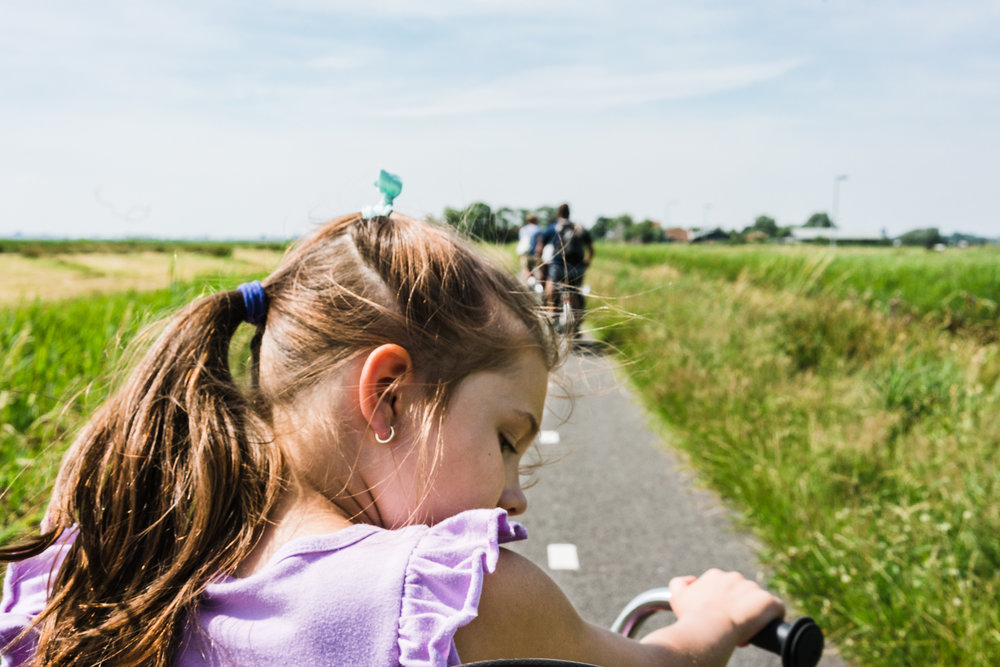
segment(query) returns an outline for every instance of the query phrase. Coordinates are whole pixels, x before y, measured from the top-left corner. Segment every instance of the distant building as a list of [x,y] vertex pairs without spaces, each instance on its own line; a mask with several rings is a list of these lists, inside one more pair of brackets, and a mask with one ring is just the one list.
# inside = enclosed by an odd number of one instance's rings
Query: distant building
[[692,231],[689,242],[692,243],[704,243],[726,241],[730,241],[730,233],[718,227],[702,230]]
[[885,237],[880,235],[850,232],[831,227],[794,227],[789,230],[791,234],[783,240],[787,243],[829,241],[833,243],[856,244],[881,244],[886,243]]
[[668,242],[679,242],[686,243],[690,241],[691,233],[688,229],[676,227],[665,229],[665,235]]

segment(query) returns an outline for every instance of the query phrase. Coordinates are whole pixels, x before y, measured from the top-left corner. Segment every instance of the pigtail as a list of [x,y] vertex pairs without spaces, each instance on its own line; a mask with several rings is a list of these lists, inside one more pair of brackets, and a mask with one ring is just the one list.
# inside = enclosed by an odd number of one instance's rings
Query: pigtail
[[55,580],[46,610],[39,618],[40,639],[34,662],[39,665],[100,664],[171,664],[201,592],[212,577],[231,570],[252,551],[266,517],[281,490],[282,464],[277,448],[270,446],[267,427],[234,383],[227,361],[231,338],[245,315],[240,292],[230,291],[206,297],[177,314],[134,370],[128,382],[93,418],[70,451],[48,515],[52,525],[44,541],[75,524],[80,529]]

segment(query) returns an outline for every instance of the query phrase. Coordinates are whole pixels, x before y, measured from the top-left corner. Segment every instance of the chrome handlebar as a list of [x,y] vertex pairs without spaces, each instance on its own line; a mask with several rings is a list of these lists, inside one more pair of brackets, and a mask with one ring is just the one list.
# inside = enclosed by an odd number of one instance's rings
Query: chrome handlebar
[[[815,667],[822,655],[824,643],[823,633],[817,624],[809,617],[802,617],[790,623],[779,619],[774,620],[749,640],[751,644],[780,655],[783,667]],[[630,637],[634,637],[645,620],[657,612],[670,610],[671,594],[669,588],[664,587],[648,590],[639,594],[629,602],[612,625],[612,631]]]

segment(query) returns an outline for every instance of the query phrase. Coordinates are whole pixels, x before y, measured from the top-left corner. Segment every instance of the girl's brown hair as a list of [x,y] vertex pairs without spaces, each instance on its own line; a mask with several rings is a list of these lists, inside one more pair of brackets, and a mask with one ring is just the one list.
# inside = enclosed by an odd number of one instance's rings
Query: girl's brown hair
[[[194,618],[200,594],[213,577],[231,572],[250,554],[284,487],[285,463],[270,434],[273,407],[291,402],[360,353],[386,343],[401,344],[412,356],[414,370],[428,386],[428,402],[440,416],[456,384],[473,372],[501,367],[528,344],[541,350],[550,370],[559,362],[559,345],[532,296],[511,274],[491,264],[450,230],[395,214],[367,219],[356,213],[331,221],[292,248],[276,271],[263,282],[268,302],[267,324],[259,326],[250,345],[252,353],[251,389],[245,393],[235,385],[228,363],[230,343],[246,312],[239,290],[212,294],[184,308],[169,323],[117,393],[94,415],[65,456],[43,535],[0,550],[1,560],[20,560],[41,552],[66,531],[78,531],[51,586],[48,605],[35,621],[39,639],[34,664],[172,664],[186,625]],[[265,334],[269,360],[261,372],[260,351]]]

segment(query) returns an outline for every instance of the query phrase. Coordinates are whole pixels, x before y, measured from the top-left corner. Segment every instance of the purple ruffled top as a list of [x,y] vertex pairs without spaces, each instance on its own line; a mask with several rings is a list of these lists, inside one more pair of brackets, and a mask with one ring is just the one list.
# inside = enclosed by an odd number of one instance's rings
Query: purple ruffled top
[[[207,587],[197,616],[186,633],[178,657],[178,665],[271,665],[275,664],[440,666],[460,664],[454,642],[455,631],[476,617],[484,576],[496,569],[500,544],[526,538],[524,527],[509,520],[503,509],[466,511],[433,526],[412,526],[394,531],[358,524],[332,534],[309,536],[290,541],[279,550],[265,567],[247,578],[222,577]],[[72,535],[40,555],[8,566],[0,612],[0,647],[8,644],[45,605],[50,574],[62,559]],[[18,665],[30,658],[36,639],[32,637],[3,654],[2,666]]]

